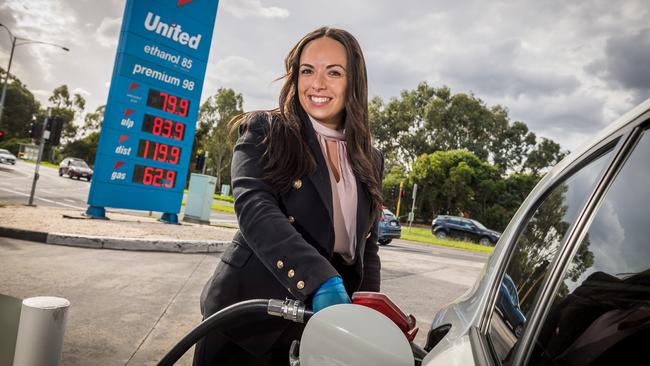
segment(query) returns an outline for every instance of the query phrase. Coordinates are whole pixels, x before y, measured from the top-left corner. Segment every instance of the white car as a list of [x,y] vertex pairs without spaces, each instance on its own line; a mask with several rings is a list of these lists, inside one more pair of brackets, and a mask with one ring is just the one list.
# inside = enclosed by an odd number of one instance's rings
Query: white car
[[[591,141],[564,159],[547,174],[527,197],[504,232],[474,287],[453,304],[438,312],[434,318],[421,364],[429,366],[436,365],[646,365],[650,364],[650,352],[646,349],[650,335],[650,243],[647,238],[650,213],[650,125],[650,98],[622,117]],[[523,314],[523,324],[513,324],[516,312]],[[503,290],[504,286],[513,283],[515,293]]]
[[15,155],[14,155],[9,151],[5,149],[0,149],[0,163],[15,165],[17,159]]

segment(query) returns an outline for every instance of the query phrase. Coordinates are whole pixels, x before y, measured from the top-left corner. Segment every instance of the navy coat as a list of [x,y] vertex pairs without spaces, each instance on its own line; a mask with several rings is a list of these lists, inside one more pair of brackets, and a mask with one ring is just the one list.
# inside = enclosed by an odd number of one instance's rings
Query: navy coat
[[[250,121],[248,128],[242,131],[234,147],[232,162],[232,184],[235,200],[234,204],[240,229],[223,255],[215,273],[205,286],[201,298],[201,311],[206,317],[234,303],[255,298],[297,299],[308,302],[320,285],[332,276],[341,275],[347,290],[350,294],[356,291],[380,291],[380,264],[377,241],[377,222],[371,222],[370,197],[366,185],[357,178],[357,245],[354,264],[345,265],[339,255],[333,253],[334,241],[331,186],[327,165],[311,122],[303,121],[306,128],[308,144],[317,164],[315,172],[294,181],[292,190],[280,195],[263,178],[263,154],[266,148],[262,142],[268,132],[270,122],[266,115],[261,114]],[[264,354],[274,342],[292,323],[282,319],[264,320],[260,318],[242,319],[240,326],[222,332],[246,351],[256,354]],[[383,156],[375,149],[377,169],[383,174]]]

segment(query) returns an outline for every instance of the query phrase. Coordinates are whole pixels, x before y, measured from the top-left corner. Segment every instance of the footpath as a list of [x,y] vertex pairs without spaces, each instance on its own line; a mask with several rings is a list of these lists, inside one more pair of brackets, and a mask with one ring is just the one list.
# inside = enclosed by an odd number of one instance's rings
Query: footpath
[[[14,302],[33,296],[53,296],[62,297],[70,301],[61,364],[66,365],[155,365],[172,346],[200,322],[199,301],[202,288],[217,266],[220,254],[228,245],[236,230],[231,228],[182,222],[178,225],[165,224],[144,213],[125,211],[107,211],[108,220],[96,220],[82,217],[83,210],[40,206],[2,205],[0,209],[0,300],[12,297]],[[181,366],[192,365],[192,349],[177,364]],[[28,241],[2,241],[3,237]],[[87,250],[75,247],[119,250]]]
[[82,210],[41,206],[35,207],[20,205],[8,205],[0,207],[0,237],[5,237],[61,245],[95,248],[147,251],[156,251],[190,253],[210,253],[223,251],[235,233],[235,228],[189,223],[181,221],[180,225],[172,225],[161,222],[156,218],[134,212],[116,211],[107,211],[108,220],[98,220],[84,217]]

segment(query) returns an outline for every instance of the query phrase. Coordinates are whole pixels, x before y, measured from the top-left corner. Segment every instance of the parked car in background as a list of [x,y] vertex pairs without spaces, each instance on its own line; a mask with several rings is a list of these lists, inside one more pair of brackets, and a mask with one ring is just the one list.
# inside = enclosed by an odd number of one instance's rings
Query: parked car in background
[[388,209],[384,208],[378,225],[378,243],[381,245],[386,245],[390,243],[393,239],[397,239],[401,237],[401,226],[398,220],[394,214]]
[[17,159],[15,155],[14,155],[9,151],[5,149],[0,149],[0,163],[15,165]]
[[59,166],[59,176],[67,175],[71,178],[78,178],[76,179],[84,178],[89,182],[92,178],[93,174],[93,170],[88,166],[86,162],[82,159],[71,157],[69,157],[62,160]]
[[477,242],[482,245],[494,245],[499,239],[501,233],[487,228],[482,224],[476,220],[455,216],[439,215],[432,221],[431,228],[433,235],[441,239],[449,237],[461,240]]

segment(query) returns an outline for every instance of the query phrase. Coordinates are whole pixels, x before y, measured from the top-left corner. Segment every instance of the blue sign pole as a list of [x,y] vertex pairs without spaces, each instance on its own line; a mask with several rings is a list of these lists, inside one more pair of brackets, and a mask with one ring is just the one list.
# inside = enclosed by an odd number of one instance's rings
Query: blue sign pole
[[218,0],[127,0],[113,74],[95,161],[95,170],[89,194],[86,216],[105,219],[105,207],[110,207],[163,212],[161,220],[170,223],[177,223],[189,167],[200,101],[218,4]]

